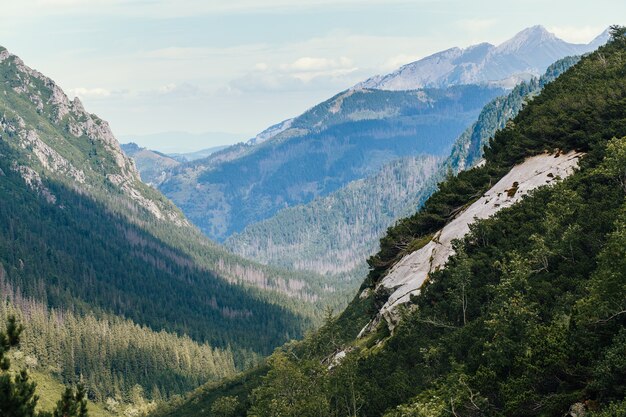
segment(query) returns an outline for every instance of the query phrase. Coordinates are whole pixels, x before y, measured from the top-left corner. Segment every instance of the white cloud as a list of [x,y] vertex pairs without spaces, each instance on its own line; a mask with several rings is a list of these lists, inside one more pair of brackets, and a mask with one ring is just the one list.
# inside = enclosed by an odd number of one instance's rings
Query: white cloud
[[297,72],[318,71],[323,71],[338,68],[347,68],[353,65],[351,60],[345,56],[338,59],[319,58],[311,57],[301,57],[284,68],[293,70]]
[[593,26],[584,26],[580,27],[568,26],[552,26],[547,29],[560,38],[569,42],[578,43],[588,43],[603,32],[607,27]]
[[296,59],[291,62],[272,66],[265,63],[255,64],[254,70],[231,81],[230,87],[242,91],[286,91],[291,90],[300,91],[315,88],[336,86],[351,82],[355,79],[352,75],[358,71],[352,60],[344,56],[337,58],[330,58],[305,56]]
[[107,89],[96,87],[98,88],[91,88],[79,87],[77,88],[68,89],[68,94],[71,98],[75,96],[82,99],[89,98],[100,98],[107,97],[111,96],[111,91]]

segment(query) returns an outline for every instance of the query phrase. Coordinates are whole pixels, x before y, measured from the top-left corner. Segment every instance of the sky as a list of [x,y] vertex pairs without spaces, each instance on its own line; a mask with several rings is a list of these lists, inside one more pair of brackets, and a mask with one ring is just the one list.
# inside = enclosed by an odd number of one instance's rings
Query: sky
[[[616,16],[626,17],[626,2],[622,0],[552,0],[548,2],[537,0],[510,1],[492,0],[96,0],[0,0],[0,44],[19,56],[29,65],[55,80],[70,96],[79,96],[88,110],[109,121],[114,132],[120,138],[141,138],[147,146],[152,134],[166,132],[190,132],[204,138],[198,148],[245,140],[275,123],[296,116],[312,106],[373,75],[389,72],[400,66],[441,50],[456,46],[462,47],[486,41],[497,45],[529,26],[540,24],[568,42],[586,43],[612,24],[626,24],[616,21]],[[212,136],[205,132],[222,132]]]

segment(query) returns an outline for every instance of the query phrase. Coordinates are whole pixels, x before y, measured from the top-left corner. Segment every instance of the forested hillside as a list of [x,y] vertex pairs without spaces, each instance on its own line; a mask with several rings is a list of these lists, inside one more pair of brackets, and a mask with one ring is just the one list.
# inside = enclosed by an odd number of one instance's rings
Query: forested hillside
[[298,269],[333,274],[348,272],[364,264],[364,259],[371,254],[382,232],[402,214],[408,214],[409,207],[418,207],[428,196],[431,191],[429,181],[441,162],[437,157],[406,157],[387,164],[373,176],[352,182],[326,197],[320,197],[305,205],[300,205],[282,210],[270,219],[250,225],[240,234],[233,235],[225,242],[226,246],[239,255],[265,263]]
[[[31,359],[35,372],[69,384],[83,378],[91,399],[102,401],[110,398],[128,401],[139,386],[148,400],[158,393],[164,398],[246,367],[287,340],[299,336],[318,319],[325,303],[346,304],[342,287],[312,273],[299,274],[262,266],[233,255],[204,237],[171,202],[154,189],[141,182],[133,162],[123,154],[107,123],[86,111],[78,99],[70,100],[54,81],[25,65],[19,58],[0,47],[0,233],[0,285],[3,315],[13,311],[25,321],[32,320],[35,327],[26,331],[24,351]],[[194,352],[207,359],[190,364],[179,361]],[[98,358],[91,356],[98,345]]]
[[[527,104],[516,118],[490,140],[483,165],[448,178],[417,213],[398,222],[381,241],[381,251],[369,260],[371,271],[351,305],[337,318],[329,317],[323,328],[303,341],[287,344],[272,355],[265,368],[220,385],[207,386],[190,396],[187,402],[161,410],[158,415],[177,416],[197,415],[302,416],[573,416],[612,417],[626,414],[626,280],[626,169],[626,28],[612,27],[612,41],[571,68]],[[488,219],[475,221],[466,237],[457,241],[445,267],[431,273],[418,295],[412,296],[393,323],[380,319],[377,326],[364,329],[380,312],[390,293],[381,283],[397,262],[426,245],[433,235],[489,190],[512,169],[539,155],[545,160],[575,151],[582,156],[575,171],[566,178],[553,178],[548,186],[540,187]],[[507,193],[514,196],[518,187],[513,183]]]

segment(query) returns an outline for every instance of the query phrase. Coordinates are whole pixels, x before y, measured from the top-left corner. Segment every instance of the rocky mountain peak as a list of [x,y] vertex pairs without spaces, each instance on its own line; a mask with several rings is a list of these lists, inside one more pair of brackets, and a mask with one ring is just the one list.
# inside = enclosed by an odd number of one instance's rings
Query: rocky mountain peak
[[517,51],[525,50],[531,48],[538,48],[542,43],[559,42],[564,42],[546,29],[546,28],[540,25],[536,25],[521,31],[512,38],[499,45],[495,50],[499,53],[514,53]]
[[365,88],[385,90],[411,90],[430,87],[435,88],[445,88],[453,85],[485,83],[499,85],[506,88],[512,88],[510,80],[525,79],[542,74],[551,63],[567,56],[580,55],[593,51],[606,42],[610,36],[606,31],[588,44],[573,44],[560,39],[540,24],[525,29],[496,47],[488,43],[483,43],[463,48],[451,48],[405,65],[388,75],[378,75],[358,84],[354,88]]

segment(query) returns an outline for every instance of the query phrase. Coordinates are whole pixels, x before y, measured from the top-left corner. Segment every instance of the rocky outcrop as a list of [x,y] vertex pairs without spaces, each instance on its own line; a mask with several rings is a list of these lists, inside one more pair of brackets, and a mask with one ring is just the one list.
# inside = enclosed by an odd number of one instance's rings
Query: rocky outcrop
[[[34,109],[38,115],[47,119],[51,125],[41,127],[40,122],[35,126],[26,116],[15,113],[8,109],[0,115],[0,137],[23,150],[28,158],[40,164],[30,166],[18,165],[16,169],[31,188],[36,189],[51,202],[56,199],[42,184],[41,175],[67,179],[69,185],[83,191],[103,186],[104,180],[100,171],[104,170],[108,183],[117,186],[120,191],[159,220],[167,219],[178,225],[190,225],[175,207],[152,197],[144,188],[134,162],[124,154],[107,122],[87,112],[79,98],[71,100],[55,82],[38,71],[29,67],[18,57],[9,53],[6,49],[0,47],[0,64],[8,69],[8,77],[7,85],[9,92],[17,94],[32,104]],[[98,154],[86,154],[84,144],[77,147],[73,139],[80,141],[89,141],[94,149],[99,149]]]
[[50,171],[61,174],[67,175],[75,181],[81,184],[85,184],[85,173],[81,170],[74,167],[71,163],[52,148],[43,142],[35,130],[20,130],[18,134],[20,139],[20,146],[25,149],[29,149],[38,159],[44,168]]
[[56,196],[46,187],[44,185],[39,174],[34,170],[28,166],[20,165],[13,163],[12,170],[20,174],[20,175],[24,180],[27,185],[34,191],[44,197],[47,202],[51,204],[55,204],[57,200]]
[[477,220],[489,218],[501,210],[516,203],[531,191],[539,187],[548,185],[573,173],[582,154],[574,152],[564,154],[542,154],[530,158],[515,167],[479,199],[459,214],[433,237],[425,246],[403,257],[387,274],[377,286],[375,291],[390,293],[386,302],[380,310],[377,317],[362,330],[362,335],[376,327],[383,318],[392,329],[398,322],[398,307],[409,302],[411,297],[419,294],[422,286],[428,279],[431,273],[445,266],[446,262],[455,253],[452,246],[453,240],[463,238],[470,230],[470,225]]

